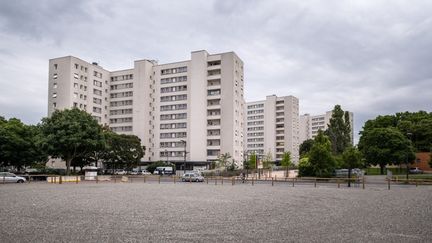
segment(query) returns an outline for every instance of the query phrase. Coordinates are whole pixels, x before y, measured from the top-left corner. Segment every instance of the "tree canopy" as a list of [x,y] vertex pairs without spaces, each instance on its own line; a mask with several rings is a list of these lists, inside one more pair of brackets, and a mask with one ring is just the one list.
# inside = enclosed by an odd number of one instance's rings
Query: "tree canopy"
[[137,166],[141,159],[144,155],[144,151],[139,138],[134,135],[130,135],[118,134],[111,132],[107,132],[106,136],[107,148],[105,153],[103,153],[102,157],[108,168],[114,169],[126,167],[126,168],[130,169],[133,167]]
[[312,146],[311,150],[308,155],[308,162],[312,168],[315,176],[322,177],[327,177],[332,176],[335,168],[335,160],[332,154],[331,143],[328,137],[321,131],[319,131],[317,136],[315,137],[313,146]]
[[388,164],[398,164],[403,163],[407,160],[411,162],[415,157],[414,150],[409,139],[407,139],[396,127],[388,127],[384,128],[374,128],[363,131],[358,146],[368,164],[373,165],[380,165],[382,175],[384,172],[384,167]]
[[313,145],[314,141],[313,139],[308,139],[304,141],[300,144],[299,151],[299,153],[301,157],[306,155],[311,149]]
[[92,116],[84,111],[74,108],[60,111],[58,110],[53,113],[51,117],[45,118],[42,119],[41,130],[42,130],[44,147],[50,156],[63,159],[66,163],[66,174],[70,174],[71,161],[77,157],[82,157],[90,152],[95,150],[99,147],[102,140],[102,128]]
[[349,112],[343,111],[340,105],[336,105],[332,111],[332,116],[330,119],[327,130],[326,129],[325,133],[329,138],[331,142],[331,148],[334,155],[342,154],[345,149],[346,148],[351,145],[351,126],[349,116]]

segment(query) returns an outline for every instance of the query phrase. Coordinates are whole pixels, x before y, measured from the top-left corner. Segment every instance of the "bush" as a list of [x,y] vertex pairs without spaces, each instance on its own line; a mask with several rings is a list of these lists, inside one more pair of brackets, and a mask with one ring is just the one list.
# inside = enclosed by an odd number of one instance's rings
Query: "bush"
[[300,159],[298,166],[299,174],[300,177],[315,176],[314,170],[307,157],[302,157],[304,158]]

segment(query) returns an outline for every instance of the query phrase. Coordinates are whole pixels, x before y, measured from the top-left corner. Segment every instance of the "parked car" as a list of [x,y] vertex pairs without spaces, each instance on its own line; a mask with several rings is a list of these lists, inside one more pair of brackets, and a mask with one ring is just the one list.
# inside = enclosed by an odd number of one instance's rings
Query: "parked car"
[[23,183],[27,180],[23,177],[17,176],[15,174],[7,172],[0,172],[0,183]]
[[142,170],[140,174],[145,175],[151,175],[151,173],[150,172],[146,170]]
[[133,175],[138,175],[139,173],[139,171],[133,170],[129,172],[128,173],[128,174]]
[[121,169],[117,170],[116,170],[114,174],[119,175],[125,175],[127,172],[125,170]]
[[202,182],[204,181],[204,177],[196,173],[186,173],[182,176],[182,180],[183,182],[187,181],[198,182]]
[[410,168],[409,171],[410,174],[422,174],[423,172],[424,171],[420,169],[417,167],[413,167],[415,168]]

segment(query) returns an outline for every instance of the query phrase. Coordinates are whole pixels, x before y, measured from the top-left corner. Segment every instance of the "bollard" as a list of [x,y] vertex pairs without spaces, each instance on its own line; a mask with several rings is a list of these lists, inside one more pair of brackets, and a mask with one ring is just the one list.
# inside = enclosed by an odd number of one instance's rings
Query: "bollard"
[[158,184],[160,184],[161,178],[160,174],[158,177]]
[[338,188],[340,188],[340,180],[339,179],[337,180]]
[[388,180],[388,190],[390,190],[390,179],[386,179]]
[[295,183],[295,178],[293,178],[292,181],[292,187],[294,187]]
[[116,183],[116,176],[114,174],[114,183]]
[[223,181],[224,181],[223,177],[221,177],[221,184],[223,187]]
[[272,176],[271,180],[272,178],[272,186],[274,186],[274,178]]
[[5,184],[5,174],[3,177],[3,184]]
[[60,176],[59,179],[59,184],[62,184],[62,176]]
[[252,177],[252,187],[254,184],[254,177]]
[[363,177],[362,180],[362,188],[365,189],[365,177]]
[[192,183],[191,175],[189,175],[189,182]]
[[213,178],[215,179],[215,185],[217,185],[217,177]]
[[96,184],[98,184],[98,176],[96,176]]
[[315,178],[314,186],[316,189],[317,183],[317,179]]
[[173,176],[173,183],[176,184],[176,176]]
[[146,182],[146,175],[144,175],[144,180],[143,178],[145,184]]
[[233,176],[232,178],[232,186],[234,186],[235,182],[235,180]]
[[206,183],[207,185],[209,180],[207,176],[206,181]]
[[78,184],[78,176],[76,176],[76,184]]
[[28,183],[30,183],[31,177],[29,174],[28,179]]
[[416,187],[418,187],[418,180],[415,180]]

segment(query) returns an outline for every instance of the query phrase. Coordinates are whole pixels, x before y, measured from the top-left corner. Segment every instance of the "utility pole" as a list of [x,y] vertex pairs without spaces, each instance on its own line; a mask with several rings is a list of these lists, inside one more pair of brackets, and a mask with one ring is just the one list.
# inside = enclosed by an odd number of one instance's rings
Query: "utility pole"
[[186,146],[187,144],[185,140],[179,140],[184,143],[184,175],[186,172],[186,153],[187,155]]

